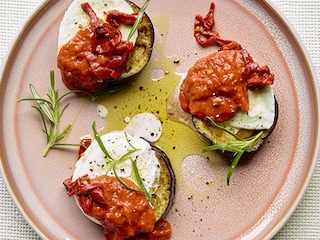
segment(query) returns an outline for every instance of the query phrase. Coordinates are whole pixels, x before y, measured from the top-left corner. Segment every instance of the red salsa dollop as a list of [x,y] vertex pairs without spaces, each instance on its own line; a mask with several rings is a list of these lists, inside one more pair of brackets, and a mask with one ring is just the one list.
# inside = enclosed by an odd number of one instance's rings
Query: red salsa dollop
[[[131,190],[122,185],[116,177],[103,175],[95,178],[90,178],[87,174],[72,182],[70,177],[63,182],[70,196],[76,195],[79,204],[84,212],[88,215],[98,220],[104,229],[104,235],[106,240],[138,239],[153,239],[166,240],[170,239],[172,231],[169,223],[164,220],[159,220],[157,223],[153,210],[145,196],[144,193]],[[135,189],[140,188],[128,178],[121,178],[127,185]]]
[[108,81],[117,79],[125,67],[130,55],[134,50],[133,42],[123,41],[121,32],[118,28],[121,23],[128,25],[133,25],[136,19],[136,14],[127,14],[114,10],[107,12],[106,21],[99,19],[89,3],[85,2],[80,5],[86,14],[87,13],[92,22],[78,31],[75,37],[61,47],[58,54],[57,63],[62,75],[62,79],[66,86],[71,89],[82,89],[91,92],[97,91],[107,87]]
[[217,44],[220,51],[212,53],[208,56],[198,60],[193,67],[189,69],[187,76],[183,81],[180,87],[179,99],[181,108],[185,111],[203,120],[208,116],[215,122],[223,122],[233,118],[238,110],[247,111],[249,106],[247,90],[249,89],[253,90],[263,88],[264,86],[273,84],[274,80],[274,76],[270,71],[268,66],[260,67],[258,63],[254,61],[248,52],[239,44],[235,41],[222,39],[217,31],[213,29],[215,24],[214,17],[214,12],[215,4],[211,3],[209,11],[206,16],[196,15],[194,26],[194,36],[198,43],[204,47],[211,44]]
[[[98,220],[104,229],[104,234],[105,240],[120,240],[124,239],[133,240],[169,240],[172,233],[171,225],[166,221],[162,219],[157,221],[153,210],[143,192],[135,191],[129,189],[122,184],[116,177],[104,175],[95,178],[91,178],[87,175],[72,181],[72,177],[66,179],[63,183],[67,190],[69,196],[76,196],[78,202],[84,213]],[[86,149],[90,146],[92,139],[88,137],[81,140],[82,145],[79,149],[78,154],[79,159]],[[132,180],[125,178],[121,179],[130,187],[134,189],[140,189]]]

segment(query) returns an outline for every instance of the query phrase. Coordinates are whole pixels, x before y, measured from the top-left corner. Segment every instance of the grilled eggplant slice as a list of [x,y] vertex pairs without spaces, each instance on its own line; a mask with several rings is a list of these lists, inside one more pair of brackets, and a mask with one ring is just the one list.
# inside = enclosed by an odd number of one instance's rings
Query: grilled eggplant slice
[[[212,145],[216,145],[226,143],[236,139],[233,136],[226,132],[220,129],[214,127],[208,122],[201,120],[194,116],[192,118],[193,125],[196,131],[201,138],[205,140],[208,144]],[[250,152],[256,151],[260,147],[263,142],[265,138],[269,136],[273,130],[277,122],[278,116],[278,104],[275,98],[275,115],[273,125],[268,129],[263,130],[263,133],[258,141],[250,148],[245,151]],[[262,130],[255,130],[241,129],[234,133],[240,137],[245,139],[253,136]]]
[[[101,15],[105,7],[110,2],[110,6],[114,5],[119,6],[119,10],[124,9],[128,9],[132,12],[139,12],[140,8],[135,4],[128,0],[106,0],[102,1],[96,0],[91,0],[87,2],[84,0],[74,0],[66,12],[60,26],[58,41],[58,48],[57,65],[61,72],[62,80],[69,89],[76,90],[84,90],[88,92],[102,94],[115,92],[115,89],[123,89],[122,86],[127,87],[132,81],[131,77],[140,72],[146,65],[151,57],[154,41],[154,31],[152,23],[149,17],[144,13],[139,25],[137,31],[132,38],[134,45],[129,44],[124,40],[130,31],[130,27],[123,27],[121,34],[118,33],[119,29],[113,29],[109,19],[109,24],[105,23]],[[127,16],[125,19],[130,25],[134,19]],[[108,38],[109,34],[114,37],[109,44]],[[86,21],[88,14],[90,22]],[[111,19],[113,14],[117,14],[116,13],[109,14]],[[122,35],[124,39],[118,39]]]
[[[137,145],[141,146],[142,155],[133,157],[139,161],[139,165],[152,167],[146,171],[144,169],[144,174],[139,177],[146,177],[149,184],[152,183],[152,189],[150,193],[154,203],[153,208],[156,222],[165,217],[172,205],[175,194],[175,185],[176,181],[174,172],[169,159],[165,153],[158,147],[149,141],[143,138],[131,137],[132,142],[138,141]],[[79,159],[76,164],[72,177],[65,180],[64,184],[68,191],[69,196],[74,195],[76,202],[85,215],[94,222],[101,225],[101,223],[96,218],[85,213],[81,206],[77,195],[80,193],[74,190],[76,189],[81,189],[79,191],[95,199],[97,192],[92,195],[91,196],[90,187],[87,193],[86,189],[82,189],[81,185],[78,180],[84,177],[94,178],[104,176],[109,166],[107,160],[99,153],[100,149],[99,143],[95,142],[91,136],[84,136],[81,141],[87,148],[80,147],[79,152]],[[126,149],[125,144],[131,144],[129,143],[123,143],[123,141],[128,141],[127,136],[121,132],[111,132],[104,140],[104,141],[113,143],[111,148],[115,155],[120,153]],[[133,174],[127,171],[130,164],[124,164],[121,168],[120,172],[133,181]],[[159,172],[157,179],[152,179],[152,176],[156,177],[155,171]],[[156,162],[152,160],[152,155],[158,158]],[[151,154],[151,149],[155,155]],[[148,143],[151,147],[147,147]],[[157,181],[153,183],[152,181]]]
[[157,220],[159,220],[165,216],[171,208],[175,194],[175,188],[176,182],[175,175],[173,170],[169,159],[165,153],[159,148],[151,143],[150,142],[151,148],[155,151],[159,161],[161,171],[160,175],[159,186],[155,193],[153,197],[155,202],[154,212]]
[[[128,60],[126,68],[123,71],[118,79],[120,80],[128,78],[140,72],[148,63],[151,56],[154,42],[154,30],[153,25],[150,19],[145,13],[138,27],[138,36],[134,47],[135,49]],[[135,12],[138,12],[140,8],[132,2],[128,0],[126,0],[130,5]]]

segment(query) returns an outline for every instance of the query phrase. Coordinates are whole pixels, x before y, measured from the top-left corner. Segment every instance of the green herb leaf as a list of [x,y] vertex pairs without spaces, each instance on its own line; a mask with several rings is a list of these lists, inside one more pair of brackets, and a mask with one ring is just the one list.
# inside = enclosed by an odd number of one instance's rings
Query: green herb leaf
[[139,11],[135,22],[131,29],[131,30],[128,36],[127,41],[131,41],[130,40],[136,31],[137,31],[138,27],[139,24],[149,3],[150,1],[151,0],[146,0],[142,7],[141,7]]
[[92,127],[94,135],[94,137],[98,144],[100,148],[106,156],[108,158],[112,160],[113,160],[113,159],[107,150],[104,145],[96,128],[96,124],[97,123],[93,122]]
[[116,178],[123,186],[132,191],[140,192],[144,192],[142,190],[134,188],[130,186],[124,181],[119,176],[117,173],[116,169],[116,165],[113,165],[112,168],[114,174]]
[[64,127],[62,131],[59,131],[59,127],[58,125],[62,115],[66,109],[70,105],[67,103],[60,112],[60,103],[63,98],[68,95],[72,93],[79,92],[85,92],[83,91],[79,90],[70,91],[59,97],[59,93],[55,86],[54,71],[50,71],[50,88],[46,98],[42,98],[35,88],[32,84],[29,85],[30,91],[33,97],[29,98],[20,99],[19,102],[24,101],[32,101],[37,102],[38,106],[31,106],[38,111],[43,125],[43,131],[46,135],[47,143],[46,149],[44,151],[43,156],[46,157],[50,149],[54,147],[63,146],[81,146],[86,147],[81,144],[77,144],[59,143],[66,135],[73,125],[69,124]]
[[52,102],[42,98],[40,96],[33,85],[31,83],[29,86],[31,93],[32,94],[34,98],[30,100],[36,100],[40,108],[40,109],[45,115],[49,120],[53,122],[54,121],[54,117],[52,115],[51,111],[48,109],[51,109],[53,106]]
[[[139,192],[143,192],[152,207],[154,207],[154,202],[150,194],[146,189],[139,171],[136,164],[134,160],[132,159],[131,154],[139,150],[141,149],[139,149],[134,147],[130,142],[128,138],[126,133],[124,133],[127,141],[129,145],[132,149],[129,150],[123,155],[118,159],[114,159],[109,153],[105,146],[104,145],[98,132],[96,128],[96,124],[97,123],[93,122],[92,127],[94,135],[94,137],[103,153],[106,155],[107,160],[106,160],[108,165],[109,165],[108,169],[106,173],[107,174],[111,171],[118,181],[125,187],[130,190]],[[132,168],[133,177],[135,181],[135,182],[141,189],[142,190],[131,187],[122,180],[119,176],[116,170],[116,166],[124,161],[130,159]]]
[[227,185],[231,184],[230,183],[230,179],[240,159],[246,150],[250,149],[260,138],[263,133],[263,131],[261,131],[255,135],[245,139],[240,137],[222,126],[214,122],[211,118],[207,117],[207,118],[214,128],[215,127],[226,132],[234,137],[236,139],[222,144],[217,144],[206,147],[201,150],[204,152],[220,150],[223,152],[226,151],[233,153],[234,153],[234,159],[228,171],[227,178]]
[[149,193],[146,189],[143,182],[138,169],[136,163],[133,159],[131,159],[132,171],[133,169],[134,176],[137,182],[137,183],[140,187],[144,193],[147,199],[152,206],[153,207],[154,207],[154,203],[153,199]]

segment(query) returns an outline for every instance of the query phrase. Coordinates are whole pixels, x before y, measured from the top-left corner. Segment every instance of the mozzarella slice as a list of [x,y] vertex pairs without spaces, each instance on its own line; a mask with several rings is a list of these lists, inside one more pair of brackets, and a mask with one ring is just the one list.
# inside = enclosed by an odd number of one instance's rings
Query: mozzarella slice
[[248,112],[238,111],[235,117],[225,123],[226,125],[234,128],[243,129],[257,129],[255,130],[269,129],[273,125],[275,116],[275,102],[273,90],[271,86],[266,86],[260,90],[252,91],[248,90],[249,104],[249,108]]
[[[157,134],[157,138],[160,138],[162,132],[161,123],[153,114],[147,113],[143,113],[136,115],[128,125],[128,129],[121,131],[115,131],[105,134],[100,137],[106,149],[114,160],[118,160],[127,154],[133,147],[139,150],[130,154],[130,157],[116,165],[116,172],[119,177],[129,178],[135,182],[132,170],[131,159],[135,160],[141,178],[147,191],[151,194],[155,193],[155,192],[159,186],[160,170],[160,164],[155,152],[151,147],[149,143],[141,137],[148,135],[152,130],[154,133],[154,126],[158,130]],[[87,174],[92,178],[93,178],[103,175],[114,176],[113,170],[110,170],[110,166],[111,160],[106,158],[97,141],[94,140],[82,155],[76,164],[72,179],[73,182],[78,178]],[[75,198],[77,204],[85,216],[86,216],[92,221],[98,224],[102,224],[98,220],[84,213],[84,212],[79,204],[76,195]],[[130,128],[136,128],[137,129],[131,131],[135,135],[133,136],[129,134]],[[91,136],[87,135],[82,138],[88,138]],[[146,140],[152,141],[156,139],[155,138]]]
[[[130,154],[131,155],[127,159],[116,164],[116,172],[118,176],[128,178],[135,181],[132,170],[131,159],[135,160],[137,167],[138,168],[145,187],[148,192],[152,194],[158,186],[158,182],[160,174],[159,162],[155,153],[148,142],[141,138],[131,136],[122,131],[115,131],[101,136],[101,139],[105,147],[114,160],[118,160],[127,154],[131,150],[133,149],[132,146],[138,150]],[[110,168],[112,161],[111,159],[107,159],[100,147],[97,141],[94,140],[78,160],[71,180],[74,181],[78,178],[86,174],[93,178],[106,174],[110,176],[114,176],[113,170]]]
[[[80,29],[90,24],[90,20],[89,16],[85,13],[81,7],[82,2],[88,2],[95,12],[100,19],[105,20],[105,16],[104,12],[107,12],[111,10],[117,10],[121,12],[130,14],[134,12],[129,4],[124,0],[74,0],[68,8],[60,24],[58,43],[59,49],[65,44],[69,42],[77,33]],[[120,24],[120,30],[122,34],[122,39],[126,40],[131,30],[131,26]],[[138,35],[137,31],[130,40],[134,44]]]
[[[269,129],[273,125],[275,117],[275,98],[272,86],[269,85],[259,90],[254,91],[248,90],[248,95],[249,107],[248,112],[238,111],[234,117],[228,121],[224,122],[223,125],[229,127],[236,129],[234,130],[241,129],[258,130]],[[182,81],[186,78],[187,73],[181,74],[181,79],[182,79],[176,88],[173,96],[175,96],[174,99],[169,101],[178,101],[179,91]],[[179,108],[180,116],[176,116],[178,120],[186,123],[187,121],[183,111],[180,106]],[[174,109],[177,107],[173,107]]]
[[[155,192],[159,185],[160,171],[160,166],[158,158],[148,142],[141,138],[128,135],[122,131],[116,131],[101,136],[101,139],[105,147],[114,160],[118,160],[126,154],[132,149],[132,146],[140,150],[138,150],[129,155],[135,161],[146,190],[151,194]],[[78,178],[87,174],[92,178],[104,175],[114,176],[113,171],[110,171],[110,159],[106,158],[97,141],[94,140],[78,160],[71,180],[74,181]],[[118,176],[128,178],[134,181],[131,162],[130,158],[129,158],[116,165],[116,172]],[[81,207],[76,196],[75,197],[76,203],[86,217],[87,217],[92,221],[100,225],[102,224],[96,219],[86,214]]]

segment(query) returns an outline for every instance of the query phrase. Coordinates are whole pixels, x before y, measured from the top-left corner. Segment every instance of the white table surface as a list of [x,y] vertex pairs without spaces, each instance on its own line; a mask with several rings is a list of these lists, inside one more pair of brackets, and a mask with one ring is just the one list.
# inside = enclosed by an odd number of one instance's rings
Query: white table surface
[[[307,49],[312,60],[319,80],[320,76],[320,0],[270,0],[286,17],[291,23],[299,35]],[[302,200],[296,210],[282,230],[275,236],[276,240],[284,239],[288,240],[293,239],[320,239],[320,166],[318,164],[310,184]],[[15,35],[26,19],[39,4],[42,0],[0,0],[0,65],[4,60],[10,44],[13,40]],[[40,239],[37,235],[20,214],[7,191],[0,175],[0,240],[19,239]]]

